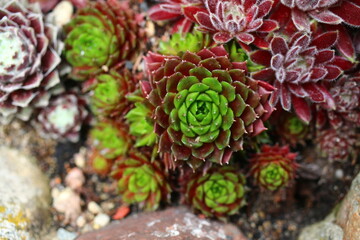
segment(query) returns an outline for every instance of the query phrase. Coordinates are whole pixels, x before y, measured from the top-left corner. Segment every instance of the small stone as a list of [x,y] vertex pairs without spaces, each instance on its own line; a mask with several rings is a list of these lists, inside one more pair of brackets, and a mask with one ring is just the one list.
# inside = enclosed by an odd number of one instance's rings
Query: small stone
[[102,212],[103,211],[102,209],[96,202],[92,201],[88,203],[88,211],[89,211],[94,214],[97,214]]
[[97,215],[94,219],[93,223],[93,227],[94,229],[98,229],[103,227],[110,223],[110,217],[107,215],[103,213],[101,213]]
[[337,169],[335,172],[335,177],[338,179],[343,179],[344,175],[344,173],[342,169]]
[[79,152],[80,153],[75,154],[74,157],[74,162],[76,166],[80,168],[84,168],[86,164],[85,155],[86,157],[86,148],[82,147]]
[[76,220],[81,213],[81,201],[80,196],[76,193],[70,188],[65,188],[65,189],[61,191],[59,195],[54,200],[53,205],[56,210],[61,213],[65,214],[64,224],[70,223],[75,224]]
[[74,9],[72,4],[68,1],[61,1],[54,9],[51,14],[53,18],[55,26],[61,27],[69,22],[73,13]]
[[76,225],[80,228],[84,227],[86,223],[86,221],[85,217],[81,215],[81,216],[78,217],[76,221]]
[[62,228],[59,228],[57,232],[57,236],[58,240],[74,240],[77,236],[77,234],[72,232],[70,232]]
[[65,179],[65,182],[67,186],[74,190],[80,189],[83,185],[85,182],[85,178],[83,172],[78,168],[72,168],[67,175]]
[[113,210],[115,208],[115,204],[112,202],[105,202],[101,203],[101,208],[106,212]]

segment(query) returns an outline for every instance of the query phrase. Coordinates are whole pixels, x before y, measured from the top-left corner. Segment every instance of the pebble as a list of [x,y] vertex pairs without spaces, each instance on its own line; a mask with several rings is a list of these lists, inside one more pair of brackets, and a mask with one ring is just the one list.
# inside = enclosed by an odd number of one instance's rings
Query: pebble
[[107,214],[101,213],[97,215],[94,219],[93,223],[93,227],[94,229],[98,229],[103,227],[107,225],[110,221],[110,217]]
[[69,22],[72,16],[74,9],[73,5],[68,1],[61,1],[54,9],[51,14],[53,15],[54,22],[56,26],[61,27]]
[[74,162],[76,166],[80,168],[84,168],[86,164],[85,156],[86,154],[86,148],[82,147],[82,149],[81,147],[79,153],[75,154],[74,157]]
[[65,228],[61,228],[57,230],[57,236],[58,240],[74,240],[77,236],[77,234],[72,232],[70,232],[64,229]]
[[102,209],[96,202],[92,201],[88,203],[88,211],[94,214],[97,214],[102,212],[103,211]]
[[80,189],[82,187],[85,182],[85,178],[83,173],[80,169],[75,167],[70,170],[65,179],[65,182],[67,186],[74,190]]
[[337,169],[335,172],[335,177],[339,179],[342,179],[344,177],[344,173],[342,169]]
[[84,227],[86,223],[86,221],[85,217],[81,215],[81,216],[78,217],[76,221],[76,225],[80,228]]

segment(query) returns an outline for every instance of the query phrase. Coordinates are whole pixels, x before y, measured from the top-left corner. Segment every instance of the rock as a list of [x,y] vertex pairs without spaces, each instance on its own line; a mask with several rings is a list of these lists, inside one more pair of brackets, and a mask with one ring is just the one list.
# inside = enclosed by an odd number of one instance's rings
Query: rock
[[87,210],[93,214],[97,214],[103,211],[101,207],[95,202],[94,201],[90,201],[88,204],[87,208],[89,209]]
[[354,240],[360,239],[360,172],[353,181],[350,189],[346,196],[343,200],[340,205],[335,207],[331,214],[324,220],[318,223],[316,223],[303,229],[301,232],[298,240],[306,240],[310,239],[313,240]]
[[74,8],[71,2],[67,1],[61,1],[60,3],[56,5],[56,6],[53,10],[48,16],[48,18],[53,20],[54,24],[59,27],[61,27],[69,22],[71,18],[74,11]]
[[[8,148],[4,146],[0,146],[0,223],[0,239],[34,239],[31,237],[36,237],[36,239],[41,239],[42,233],[49,230],[49,225],[51,217],[49,206],[51,200],[47,177],[41,171],[38,167],[34,159],[17,150]],[[11,236],[22,236],[20,237],[8,237],[10,233]]]
[[72,189],[75,190],[77,190],[81,188],[85,182],[85,178],[83,172],[78,168],[72,168],[68,173],[66,176],[65,181],[66,185]]
[[339,226],[334,223],[335,219],[335,211],[333,211],[326,219],[320,222],[316,223],[304,228],[301,232],[299,237],[298,240],[343,240],[343,231],[340,226]]
[[94,219],[93,222],[93,228],[95,229],[99,229],[103,227],[104,227],[109,224],[110,220],[110,217],[107,215],[103,213],[98,214]]
[[228,224],[223,224],[219,222],[201,219],[192,213],[185,207],[178,207],[174,208],[169,208],[163,211],[160,211],[148,213],[140,213],[129,217],[120,221],[114,222],[102,229],[84,234],[78,237],[77,240],[93,240],[97,239],[106,240],[124,240],[128,239],[147,240],[157,240],[162,239],[181,240],[185,239],[216,240],[230,239],[235,240],[247,240],[236,227]]
[[67,187],[67,188],[63,189],[58,196],[54,198],[53,203],[53,207],[59,212],[64,214],[65,216],[63,223],[63,224],[67,224],[70,223],[75,226],[77,218],[80,216],[81,212],[81,199],[78,193],[75,193],[71,188]]
[[349,240],[360,239],[360,181],[360,172],[353,181],[350,189],[346,196],[340,205],[336,218],[336,223],[342,227],[344,232],[344,236],[343,240]]
[[59,230],[58,228],[57,235],[57,240],[74,240],[77,236],[77,234],[72,232],[70,232],[62,228],[60,228]]

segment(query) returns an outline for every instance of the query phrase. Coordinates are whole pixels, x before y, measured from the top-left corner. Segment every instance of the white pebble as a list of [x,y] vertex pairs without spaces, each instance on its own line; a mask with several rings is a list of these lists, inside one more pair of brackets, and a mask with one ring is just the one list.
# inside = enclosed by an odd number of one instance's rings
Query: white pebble
[[101,213],[97,215],[94,219],[93,223],[93,227],[94,229],[98,229],[103,227],[107,225],[110,221],[110,217],[108,215]]
[[337,169],[335,172],[335,177],[339,179],[342,179],[344,177],[344,173],[342,169]]
[[86,223],[86,218],[85,220],[84,216],[79,216],[76,221],[77,226],[80,228],[84,227]]
[[91,213],[96,214],[97,214],[103,211],[102,210],[102,209],[96,202],[92,201],[88,203],[88,209]]
[[74,9],[72,4],[68,1],[61,1],[54,9],[52,13],[55,25],[59,27],[61,27],[69,22],[73,13]]

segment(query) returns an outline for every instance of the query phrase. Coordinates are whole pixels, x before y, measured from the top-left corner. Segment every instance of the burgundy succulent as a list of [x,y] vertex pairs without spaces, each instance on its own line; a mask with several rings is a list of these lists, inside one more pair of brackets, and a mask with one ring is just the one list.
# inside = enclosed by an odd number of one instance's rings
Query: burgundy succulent
[[196,22],[200,25],[198,29],[205,32],[209,32],[214,34],[213,39],[219,43],[225,43],[235,38],[241,43],[248,45],[254,43],[260,47],[266,48],[267,44],[258,37],[255,33],[268,33],[277,29],[278,25],[274,20],[264,19],[265,16],[270,12],[273,2],[272,0],[257,1],[255,0],[227,0],[223,1],[215,0],[204,0],[206,11],[201,10],[194,15]]
[[326,157],[331,161],[337,160],[338,161],[342,161],[347,159],[351,156],[355,156],[358,152],[356,149],[360,146],[359,141],[359,135],[354,128],[344,127],[336,129],[331,128],[326,130],[320,131],[319,135],[316,140],[317,146],[318,151],[322,157]]
[[295,172],[297,165],[295,161],[297,154],[289,151],[289,146],[277,146],[263,145],[260,153],[255,154],[250,161],[251,167],[250,174],[254,177],[255,183],[263,188],[273,191],[285,186],[289,184],[293,180],[295,176]]
[[322,103],[329,109],[334,109],[335,105],[334,100],[325,84],[338,78],[342,73],[343,62],[347,60],[335,55],[335,51],[329,48],[335,44],[338,35],[336,31],[331,31],[313,37],[304,32],[298,32],[288,39],[282,36],[276,36],[271,40],[270,47],[271,52],[260,50],[254,52],[251,57],[254,62],[265,65],[270,67],[261,70],[253,74],[253,78],[271,81],[276,89],[270,98],[270,102],[274,107],[279,101],[284,110],[290,111],[292,106],[294,106],[295,111],[300,118],[305,122],[309,122],[311,115],[309,106],[306,100],[315,103]]
[[[191,12],[202,9],[203,5],[202,0],[161,0],[161,3],[155,5],[155,6],[151,7],[148,13],[151,20],[156,21],[170,20],[174,20],[176,22],[172,28],[172,33],[176,32],[180,30],[183,32],[188,32],[193,25],[193,22],[191,18]],[[184,13],[184,9],[188,9],[185,11]]]
[[51,99],[50,104],[46,107],[40,110],[36,120],[35,125],[39,133],[45,137],[49,137],[56,140],[68,140],[76,143],[79,139],[80,130],[82,125],[88,116],[88,112],[85,108],[85,101],[80,97],[78,93],[72,92],[68,92],[55,97]]
[[227,53],[224,48],[221,46],[209,49],[204,49],[196,53],[187,51],[181,56],[164,56],[150,52],[146,59],[150,77],[150,82],[142,82],[143,91],[155,109],[153,116],[155,121],[155,131],[160,137],[159,150],[162,154],[171,155],[172,160],[184,160],[194,168],[206,160],[222,164],[229,162],[232,152],[242,149],[242,135],[256,135],[266,129],[262,123],[270,116],[273,109],[268,102],[268,98],[274,88],[263,81],[256,81],[246,76],[246,62],[231,62]]
[[332,127],[337,128],[341,127],[343,125],[356,126],[360,126],[360,75],[352,77],[345,76],[338,80],[333,85],[330,89],[330,93],[334,100],[335,104],[335,110],[328,110],[324,109],[320,106],[318,106],[317,119],[317,124],[320,128],[324,126],[328,120]]
[[6,123],[12,120],[15,116],[25,121],[29,119],[34,107],[45,107],[48,103],[52,87],[59,83],[58,73],[55,69],[60,62],[60,58],[57,52],[58,46],[56,40],[57,32],[55,27],[49,24],[44,23],[42,14],[34,6],[26,7],[15,1],[9,1],[2,9],[0,6],[0,121]]
[[341,23],[345,23],[354,26],[360,26],[360,21],[358,15],[360,12],[360,3],[356,0],[281,0],[281,3],[290,8],[289,10],[285,9],[282,9],[282,14],[285,15],[287,11],[291,11],[291,18],[297,29],[301,31],[304,30],[310,33],[310,23],[312,19],[325,24],[337,25]]

